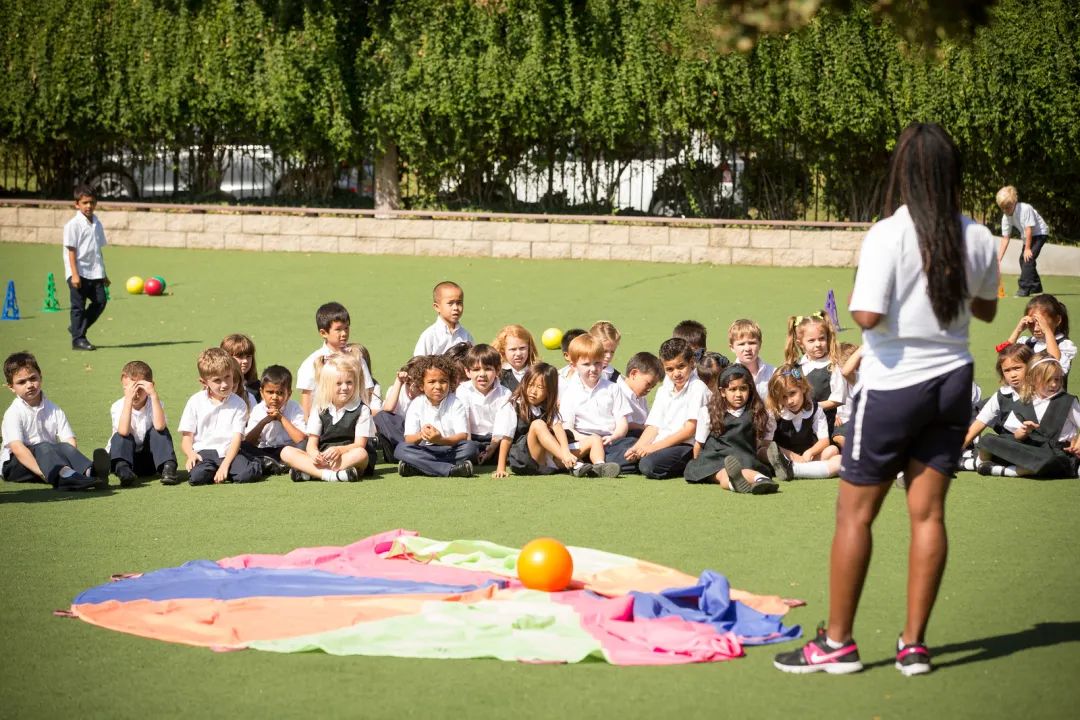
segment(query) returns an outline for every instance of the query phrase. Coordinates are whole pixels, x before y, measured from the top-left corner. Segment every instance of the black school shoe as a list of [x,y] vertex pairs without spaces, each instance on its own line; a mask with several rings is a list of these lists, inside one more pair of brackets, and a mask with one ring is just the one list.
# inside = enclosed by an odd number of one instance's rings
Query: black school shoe
[[743,468],[739,460],[733,455],[725,456],[724,465],[728,478],[729,482],[733,491],[739,493],[751,493],[752,489],[750,483],[743,477],[742,472]]
[[84,337],[78,338],[72,341],[72,349],[82,351],[93,351],[97,349],[87,338]]
[[930,658],[930,654],[925,644],[921,643],[904,644],[901,636],[898,640],[898,649],[896,657],[895,667],[905,676],[912,676],[929,673],[933,670]]
[[259,463],[263,477],[286,474],[288,471],[288,467],[270,456],[259,456]]
[[473,466],[471,461],[467,460],[455,466],[451,469],[449,476],[452,477],[473,477],[474,475]]
[[121,487],[129,487],[135,484],[138,480],[138,476],[129,464],[125,462],[118,462],[113,473],[119,478]]
[[781,450],[776,442],[771,442],[767,449],[767,457],[774,471],[775,479],[783,481],[789,481],[794,478],[793,467],[793,463]]
[[168,461],[162,465],[161,472],[161,483],[164,485],[176,485],[181,482],[178,476],[176,462]]
[[96,488],[103,489],[107,488],[109,483],[108,481],[111,467],[111,459],[108,452],[103,448],[98,448],[93,451],[92,458],[92,471],[94,480],[91,484]]
[[861,671],[863,666],[860,660],[856,643],[853,639],[838,649],[831,648],[826,641],[826,632],[823,625],[819,625],[816,637],[801,648],[784,653],[777,654],[774,659],[774,667],[787,673],[804,674],[822,671],[831,674],[847,674]]

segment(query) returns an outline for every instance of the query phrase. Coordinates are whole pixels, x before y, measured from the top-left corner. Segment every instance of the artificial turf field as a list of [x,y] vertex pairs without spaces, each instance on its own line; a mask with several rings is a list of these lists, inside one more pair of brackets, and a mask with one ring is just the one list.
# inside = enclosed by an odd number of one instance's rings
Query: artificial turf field
[[[7,544],[0,558],[0,717],[588,717],[1074,717],[1080,701],[1080,541],[1080,480],[1041,482],[960,474],[949,500],[950,560],[928,635],[937,672],[905,679],[892,667],[896,636],[903,624],[908,529],[901,491],[891,491],[875,527],[875,553],[855,630],[866,671],[853,677],[789,676],[772,669],[772,655],[795,644],[748,648],[746,657],[724,663],[670,667],[614,667],[598,661],[571,665],[532,665],[488,660],[451,661],[246,652],[218,653],[115,633],[51,615],[80,592],[119,572],[138,572],[249,552],[281,553],[300,546],[345,544],[383,530],[404,526],[436,539],[480,538],[515,547],[538,535],[651,560],[695,574],[708,567],[725,573],[736,587],[807,600],[787,616],[809,633],[827,613],[827,566],[837,480],[790,482],[775,496],[740,496],[675,480],[539,478],[401,479],[389,465],[378,465],[377,478],[357,484],[293,484],[284,476],[248,486],[164,487],[155,481],[129,489],[65,494],[40,485],[0,484],[0,528]],[[616,366],[639,349],[655,350],[676,322],[692,316],[709,326],[711,347],[725,350],[727,325],[736,317],[754,317],[765,329],[764,359],[779,362],[786,318],[821,308],[828,288],[846,299],[854,276],[850,269],[793,270],[652,264],[349,256],[106,248],[106,263],[114,283],[111,304],[89,335],[98,352],[71,352],[60,247],[0,245],[0,290],[14,278],[24,319],[0,324],[0,354],[28,348],[42,363],[45,391],[67,412],[85,453],[108,440],[110,403],[120,395],[119,368],[130,359],[150,362],[173,429],[188,396],[198,389],[195,355],[230,332],[245,332],[256,341],[258,367],[278,362],[294,369],[320,342],[312,318],[319,303],[339,299],[352,313],[352,338],[371,349],[374,375],[387,387],[421,331],[433,321],[429,288],[445,277],[459,282],[467,292],[463,324],[481,341],[489,341],[504,323],[519,322],[534,332],[610,319],[624,334]],[[972,323],[976,376],[985,393],[994,391],[994,345],[1009,336],[1024,302],[1008,297],[993,324]],[[163,274],[169,282],[166,297],[127,296],[122,282],[133,275]],[[1080,278],[1044,278],[1045,288],[1070,305],[1080,292]],[[62,313],[41,313],[46,272],[57,273]],[[840,339],[859,342],[850,329]]]

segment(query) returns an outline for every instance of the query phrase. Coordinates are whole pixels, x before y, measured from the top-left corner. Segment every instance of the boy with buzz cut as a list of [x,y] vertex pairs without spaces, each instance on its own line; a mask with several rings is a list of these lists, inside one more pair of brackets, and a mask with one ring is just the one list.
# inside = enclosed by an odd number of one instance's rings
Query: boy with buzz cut
[[241,450],[248,456],[257,459],[260,463],[263,476],[287,473],[288,468],[281,460],[281,450],[287,446],[303,449],[303,444],[307,438],[302,407],[291,398],[292,386],[292,373],[282,365],[270,365],[262,370],[260,386],[261,401],[250,411]]
[[648,396],[664,374],[661,362],[654,354],[647,352],[639,352],[632,356],[626,366],[625,373],[616,380],[616,385],[629,402],[631,413],[628,419],[628,428],[627,437],[638,439],[644,429],[649,411]]
[[42,389],[42,373],[36,358],[28,352],[16,352],[6,358],[4,365],[5,382],[16,397],[3,416],[0,432],[2,447],[0,451],[0,476],[8,482],[47,482],[57,489],[75,490],[108,485],[108,455],[101,449],[95,451],[93,463],[78,451],[76,438],[64,412],[47,398]]
[[191,485],[219,484],[229,481],[240,483],[256,481],[263,476],[259,462],[239,453],[248,413],[247,403],[234,392],[236,378],[240,377],[239,365],[223,348],[213,347],[203,351],[198,358],[197,365],[202,389],[189,398],[178,426],[183,437],[182,446]]
[[120,379],[124,395],[111,405],[112,435],[105,449],[109,452],[112,471],[118,478],[122,487],[129,487],[140,477],[160,476],[162,484],[173,485],[178,483],[177,462],[162,403],[157,393],[151,367],[143,361],[131,361],[123,366]]
[[761,360],[759,356],[762,342],[762,331],[757,323],[749,319],[738,319],[730,325],[728,335],[730,348],[733,353],[735,362],[744,366],[750,371],[759,397],[763,399],[768,397],[768,383],[775,371],[775,367]]
[[91,351],[97,349],[86,337],[87,330],[93,325],[103,312],[107,303],[106,288],[111,284],[105,269],[102,250],[106,243],[105,233],[101,223],[94,213],[97,201],[93,190],[84,184],[74,189],[76,215],[64,226],[63,236],[65,277],[70,291],[70,331],[73,350]]
[[501,436],[493,435],[496,415],[501,407],[506,404],[512,393],[500,381],[502,358],[498,350],[487,344],[478,344],[469,348],[464,357],[464,362],[469,381],[458,386],[454,393],[467,409],[469,438],[478,445],[479,453],[475,461],[477,466],[496,462]]
[[636,443],[626,451],[619,465],[636,462],[640,473],[651,479],[667,479],[681,476],[687,463],[691,458],[699,410],[706,402],[707,387],[693,373],[695,366],[692,350],[686,340],[672,338],[661,344],[659,356],[666,376],[670,383],[662,383],[658,390],[644,430]]
[[633,440],[627,440],[628,418],[632,411],[629,402],[615,384],[603,376],[603,370],[610,356],[602,341],[592,333],[576,337],[569,345],[569,356],[575,375],[565,382],[559,396],[559,412],[564,428],[580,448],[573,453],[587,464],[582,468],[574,468],[573,475],[613,477],[619,475],[619,465],[613,462],[606,462],[607,455],[620,456],[633,445]]
[[[296,378],[296,387],[301,393],[300,403],[305,422],[310,412],[312,403],[312,394],[316,386],[316,369],[315,362],[317,358],[335,354],[342,354],[348,352],[351,323],[349,313],[341,303],[329,302],[320,306],[316,312],[316,323],[319,334],[323,340],[323,345],[307,357],[299,367]],[[363,372],[365,390],[374,390],[374,385],[370,370],[366,362],[361,357],[360,362]]]
[[476,344],[473,336],[459,323],[464,307],[464,293],[460,286],[450,281],[442,281],[435,286],[432,293],[433,299],[433,306],[437,314],[436,322],[420,334],[412,355],[440,355],[456,345],[464,343],[470,345]]

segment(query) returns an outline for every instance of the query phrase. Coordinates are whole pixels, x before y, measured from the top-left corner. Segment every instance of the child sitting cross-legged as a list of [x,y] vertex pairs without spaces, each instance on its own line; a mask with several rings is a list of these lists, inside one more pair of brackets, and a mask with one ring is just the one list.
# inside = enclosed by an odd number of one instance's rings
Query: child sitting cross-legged
[[286,447],[298,448],[307,439],[302,407],[291,398],[292,386],[292,374],[286,367],[279,365],[270,365],[263,370],[259,382],[260,402],[251,409],[241,450],[249,456],[258,459],[261,464],[264,476],[286,473],[288,468],[281,462],[281,452]]
[[498,412],[509,400],[512,392],[498,380],[502,356],[492,345],[480,344],[468,348],[464,359],[469,381],[460,385],[455,392],[458,398],[466,406],[470,439],[477,444],[479,454],[476,459],[476,465],[483,465],[495,462],[501,437],[493,433],[495,420]]
[[282,462],[292,468],[291,477],[293,481],[321,480],[328,482],[359,481],[370,461],[366,447],[374,432],[370,410],[361,397],[361,390],[364,386],[362,366],[356,358],[348,354],[334,354],[316,361],[317,376],[315,393],[311,412],[306,425],[307,437],[306,450],[291,446],[283,447],[280,455]]
[[838,475],[841,461],[839,450],[830,441],[829,431],[825,415],[818,402],[813,399],[810,385],[798,366],[787,364],[778,367],[769,382],[769,394],[765,404],[775,423],[773,442],[768,445],[767,456],[777,479],[787,481],[796,478],[826,478]]
[[147,477],[160,474],[162,484],[175,485],[180,481],[177,475],[177,460],[173,446],[173,440],[167,427],[165,413],[154,383],[152,370],[146,362],[130,361],[121,370],[121,384],[125,394],[111,406],[112,435],[106,449],[109,453],[112,470],[124,487],[130,486],[140,477]]
[[501,437],[496,471],[492,475],[493,479],[508,477],[507,467],[518,475],[544,475],[570,470],[581,464],[570,449],[567,434],[562,425],[558,410],[559,371],[553,366],[546,363],[538,363],[529,367],[518,386],[513,392],[510,400],[498,413],[494,432]]
[[604,461],[609,448],[613,454],[620,454],[634,444],[635,438],[627,440],[628,418],[632,410],[625,396],[614,383],[603,377],[603,370],[609,356],[602,342],[591,333],[574,338],[567,350],[576,375],[563,383],[559,391],[559,413],[568,436],[572,453],[584,462],[573,467],[572,474],[581,477],[617,477],[620,471],[619,464]]
[[469,439],[467,408],[452,391],[451,384],[457,372],[449,359],[442,355],[424,356],[415,366],[416,380],[423,394],[410,403],[405,419],[404,430],[404,441],[396,446],[395,456],[399,463],[399,474],[405,477],[419,475],[442,477],[470,477],[474,475],[472,461],[477,456],[477,444]]
[[658,358],[651,353],[642,351],[635,354],[628,360],[624,374],[617,378],[616,385],[627,399],[631,408],[631,413],[628,417],[628,426],[627,437],[638,438],[643,431],[649,414],[648,396],[664,375],[663,367]]

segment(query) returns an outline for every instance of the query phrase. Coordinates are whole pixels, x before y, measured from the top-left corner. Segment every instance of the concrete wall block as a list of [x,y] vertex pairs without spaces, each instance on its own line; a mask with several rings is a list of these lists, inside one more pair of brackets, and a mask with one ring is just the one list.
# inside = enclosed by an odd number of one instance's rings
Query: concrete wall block
[[550,224],[545,222],[514,222],[510,224],[510,237],[513,241],[529,243],[530,242],[548,242],[550,238]]
[[242,232],[251,234],[268,235],[280,234],[280,225],[281,217],[274,215],[244,215],[242,221]]
[[[105,229],[108,238],[113,230],[127,229],[129,225],[129,211],[107,211],[97,210],[95,213]],[[0,209],[0,224],[3,224],[2,217],[3,209]]]
[[750,228],[716,227],[710,228],[710,237],[709,244],[713,247],[740,248],[745,248],[750,246]]
[[281,216],[279,219],[278,232],[282,234],[288,235],[311,236],[323,234],[328,235],[343,235],[352,234],[347,232],[343,233],[323,232],[319,226],[319,222],[320,218],[312,216]]
[[790,233],[790,242],[789,247],[793,249],[803,249],[828,248],[830,241],[830,233],[827,231],[813,230],[792,230]]
[[107,231],[107,238],[110,245],[119,246],[146,246],[149,240],[146,233],[125,228],[112,231]]
[[773,229],[765,230],[753,229],[750,233],[750,248],[790,248],[790,230],[784,229]]
[[484,240],[458,240],[451,243],[442,241],[442,244],[452,248],[452,255],[459,257],[490,257],[492,252],[493,242]]
[[830,235],[829,248],[833,250],[844,251],[853,251],[858,252],[861,248],[866,231],[832,231]]
[[671,245],[682,246],[707,247],[709,244],[709,228],[677,227],[669,227],[669,241]]
[[512,223],[500,221],[492,221],[478,220],[473,223],[471,238],[474,240],[493,241],[507,241],[511,240],[511,227]]
[[793,248],[787,249],[775,249],[773,252],[773,262],[774,266],[792,267],[813,267],[815,250],[804,248],[797,249]]
[[224,233],[225,247],[228,250],[262,251],[262,243],[262,235],[250,234],[236,232],[234,233]]
[[537,243],[532,246],[532,259],[565,259],[571,257],[571,250],[572,244],[568,242],[550,242],[546,243]]
[[142,234],[148,239],[146,244],[150,247],[161,248],[185,248],[187,241],[186,234],[182,232],[164,231],[150,231]]
[[356,219],[357,228],[356,233],[358,237],[365,238],[393,238],[395,230],[394,225],[396,221],[391,219],[363,218]]
[[589,244],[594,246],[599,245],[625,245],[629,244],[630,231],[630,226],[624,225],[607,225],[598,224],[589,226]]
[[411,239],[391,238],[376,238],[376,249],[378,254],[395,255],[415,255],[415,241]]
[[327,236],[349,237],[357,235],[357,221],[355,217],[335,216],[322,216],[315,218],[306,217],[294,219],[315,220],[316,229],[302,232],[303,235],[316,234]]
[[264,251],[300,252],[300,236],[290,235],[270,234],[262,235],[262,246]]
[[436,239],[449,240],[468,240],[472,238],[474,221],[470,220],[434,220],[433,227],[432,237]]
[[339,252],[344,253],[370,255],[377,253],[376,240],[371,238],[347,238],[343,237],[339,239]]
[[614,245],[610,246],[610,260],[623,261],[646,262],[651,259],[650,248],[645,246],[630,244],[632,245]]
[[851,267],[855,265],[856,254],[852,251],[834,250],[821,248],[813,250],[813,265],[820,267]]
[[693,247],[691,250],[691,259],[694,264],[730,265],[732,262],[732,250],[729,248],[717,247]]
[[[35,227],[17,226],[0,226],[0,242],[21,243],[35,243],[39,241],[39,228]],[[57,236],[53,239],[55,241],[59,257],[60,249],[59,235],[54,231],[47,229],[42,229],[42,242],[48,243],[52,241],[43,236]]]
[[433,220],[427,219],[400,219],[394,221],[394,236],[400,238],[421,238],[428,239],[432,237],[433,233]]
[[743,248],[732,248],[732,264],[739,265],[771,266],[773,263],[773,251],[769,249]]
[[549,227],[549,234],[548,241],[555,243],[581,243],[588,242],[590,225],[582,223],[551,223]]
[[304,235],[300,236],[300,251],[307,253],[338,253],[340,238],[337,236],[321,235]]
[[683,263],[690,263],[692,255],[691,247],[684,246],[680,247],[672,246],[653,246],[650,253],[652,262]]
[[190,248],[205,249],[225,249],[224,233],[216,233],[194,232],[192,233],[186,233],[186,247]]
[[207,232],[219,232],[227,234],[234,234],[242,232],[242,228],[243,216],[238,214],[213,213],[209,213],[204,216],[204,230]]
[[668,226],[664,225],[654,226],[636,225],[629,227],[628,242],[632,245],[642,245],[649,246],[664,245],[668,244],[670,239]]
[[172,231],[190,233],[200,233],[204,231],[205,227],[204,223],[205,215],[201,213],[165,213],[165,230]]
[[35,208],[19,207],[18,212],[18,225],[30,227],[61,228],[75,213],[74,207],[70,210],[56,210],[48,208]]
[[609,260],[611,256],[610,251],[612,246],[605,244],[597,244],[591,243],[573,243],[571,246],[571,258],[576,259],[599,260]]
[[5,226],[16,226],[19,224],[18,217],[18,213],[19,209],[16,207],[0,207],[0,227]]
[[148,231],[162,231],[166,230],[166,215],[162,213],[146,211],[135,211],[130,214],[128,222],[128,228],[133,230]]
[[531,257],[531,243],[522,241],[502,241],[491,243],[491,256],[499,258],[520,258],[527,259]]
[[445,257],[450,257],[454,255],[454,242],[449,240],[439,239],[416,239],[414,242],[414,254],[418,256]]

